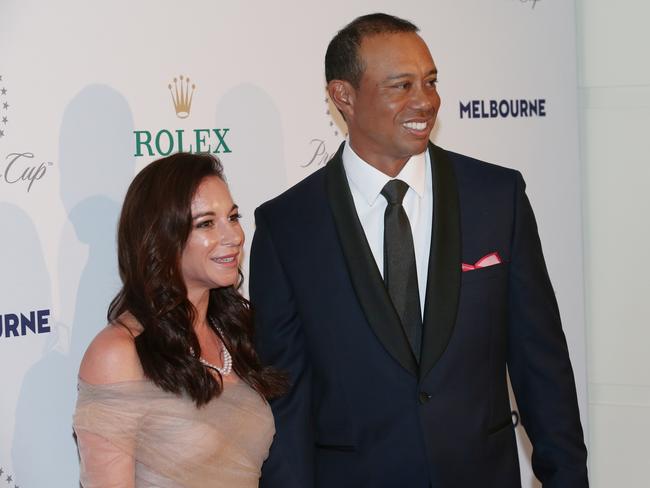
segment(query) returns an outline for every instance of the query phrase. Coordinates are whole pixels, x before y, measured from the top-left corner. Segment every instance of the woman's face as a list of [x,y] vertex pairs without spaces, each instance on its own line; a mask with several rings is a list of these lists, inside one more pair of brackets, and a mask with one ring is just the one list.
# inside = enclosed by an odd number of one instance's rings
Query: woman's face
[[240,217],[237,205],[234,204],[228,188],[224,181],[215,175],[204,178],[193,197],[191,205],[192,229],[183,250],[181,258],[181,269],[190,299],[210,289],[236,284],[238,280],[238,267],[244,240],[244,234],[239,222]]

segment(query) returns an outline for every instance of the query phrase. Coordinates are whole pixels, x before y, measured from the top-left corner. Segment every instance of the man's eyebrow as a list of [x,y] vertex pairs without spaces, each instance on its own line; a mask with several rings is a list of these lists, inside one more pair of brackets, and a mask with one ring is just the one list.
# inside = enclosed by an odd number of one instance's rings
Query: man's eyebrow
[[[412,73],[404,72],[386,77],[386,81],[390,81],[398,79],[406,78],[412,76]],[[425,77],[427,77],[432,75],[437,76],[438,72],[439,71],[435,68],[426,73]]]

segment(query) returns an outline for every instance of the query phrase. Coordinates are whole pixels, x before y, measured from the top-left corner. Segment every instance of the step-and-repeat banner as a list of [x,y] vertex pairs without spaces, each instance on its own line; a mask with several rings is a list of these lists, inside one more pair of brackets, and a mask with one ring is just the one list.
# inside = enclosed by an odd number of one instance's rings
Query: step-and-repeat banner
[[[322,166],[345,137],[345,127],[326,97],[323,64],[326,45],[337,30],[358,15],[382,10],[411,20],[419,26],[440,71],[439,89],[443,102],[432,139],[444,147],[523,171],[538,219],[543,245],[559,303],[574,365],[585,426],[586,401],[580,203],[573,2],[548,0],[439,0],[365,1],[291,2],[162,1],[4,0],[0,1],[0,453],[0,485],[9,488],[71,487],[78,482],[78,460],[71,427],[78,365],[89,340],[105,325],[106,308],[119,286],[115,252],[115,228],[123,195],[133,175],[154,159],[177,151],[210,151],[221,158],[250,243],[254,208]],[[521,463],[525,486],[535,486],[527,460]],[[522,429],[517,428],[523,458],[531,451]]]

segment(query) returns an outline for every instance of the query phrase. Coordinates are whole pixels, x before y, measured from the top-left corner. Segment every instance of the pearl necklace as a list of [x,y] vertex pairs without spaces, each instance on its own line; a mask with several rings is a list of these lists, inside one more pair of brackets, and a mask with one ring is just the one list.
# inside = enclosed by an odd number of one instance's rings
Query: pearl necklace
[[[209,362],[201,357],[198,358],[199,362],[206,367],[213,370],[217,372],[222,376],[227,376],[231,373],[232,369],[232,357],[227,349],[223,340],[221,340],[221,350],[223,358],[223,366],[219,367]],[[221,329],[211,320],[211,324],[216,328],[222,338],[223,337],[223,333]],[[194,354],[194,350],[190,346],[190,352],[193,357]]]

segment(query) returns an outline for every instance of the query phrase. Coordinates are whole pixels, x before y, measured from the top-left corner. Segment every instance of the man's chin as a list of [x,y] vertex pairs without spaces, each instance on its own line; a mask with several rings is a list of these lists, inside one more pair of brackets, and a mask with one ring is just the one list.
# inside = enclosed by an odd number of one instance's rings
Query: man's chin
[[409,145],[408,150],[408,154],[412,156],[413,155],[421,154],[427,150],[429,141],[428,137],[425,139],[419,140]]

